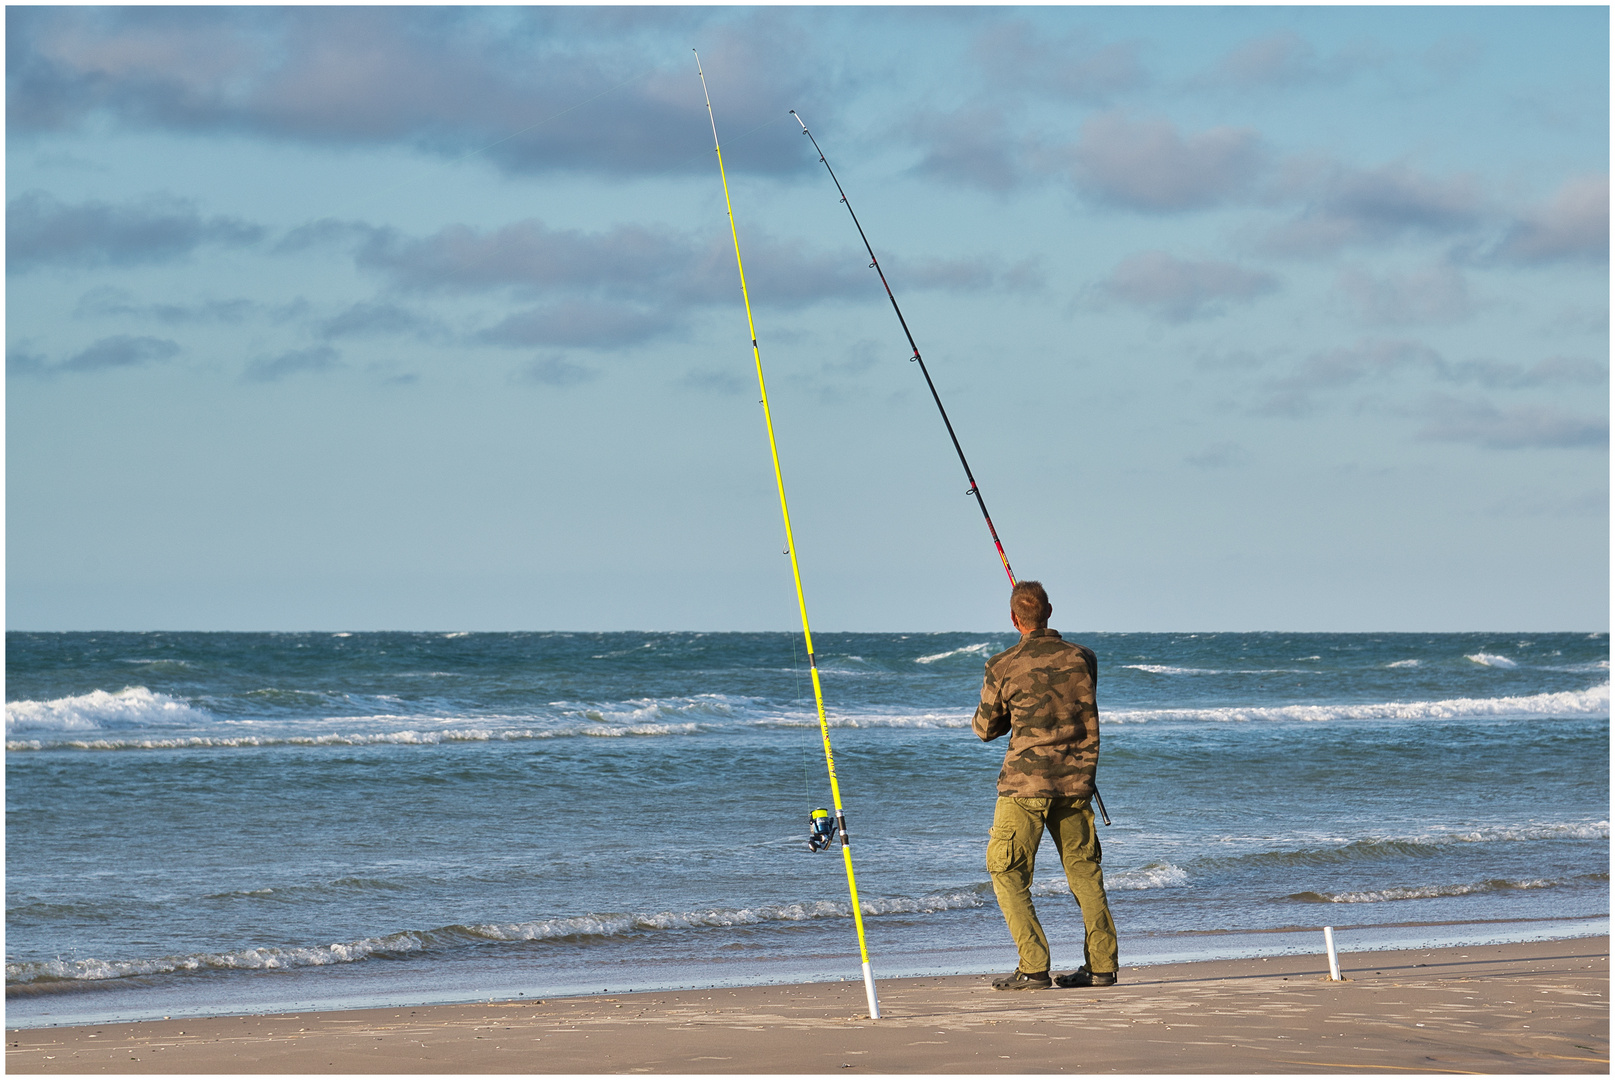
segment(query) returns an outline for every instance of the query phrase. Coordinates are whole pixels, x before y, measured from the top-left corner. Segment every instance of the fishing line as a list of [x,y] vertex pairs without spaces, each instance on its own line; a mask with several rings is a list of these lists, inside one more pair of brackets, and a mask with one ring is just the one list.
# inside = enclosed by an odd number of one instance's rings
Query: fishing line
[[[970,485],[966,493],[975,497],[1003,567],[1013,587],[1017,581],[987,509],[983,497],[915,341],[869,241],[839,181],[818,144],[800,116],[793,108],[789,113],[797,119],[804,135],[809,138],[837,189],[842,204],[846,206],[870,257],[870,268],[875,269],[901,325],[912,351],[911,361],[918,363]],[[1093,798],[1105,825],[1111,824],[1102,799],[1095,786]]]
[[[834,762],[819,673],[817,667],[773,424],[768,402],[755,325],[750,307],[740,248],[714,116],[697,52],[697,66],[710,121],[731,232],[772,459],[799,610],[834,808],[834,827],[839,837],[848,884],[851,909],[856,928],[862,965],[862,972],[871,1019],[880,1019],[878,1000],[870,962],[855,878],[851,850]],[[828,816],[815,811],[814,820]]]

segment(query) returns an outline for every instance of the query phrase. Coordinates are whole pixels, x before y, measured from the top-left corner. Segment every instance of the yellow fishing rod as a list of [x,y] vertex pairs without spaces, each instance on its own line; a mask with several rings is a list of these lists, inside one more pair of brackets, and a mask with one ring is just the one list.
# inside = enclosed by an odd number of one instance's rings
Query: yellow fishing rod
[[[845,820],[805,600],[791,526],[785,489],[754,323],[750,307],[739,243],[713,112],[702,69],[696,52],[698,70],[711,123],[744,303],[786,537],[786,549],[790,558],[831,790],[837,832],[839,836],[862,963],[862,972],[871,1019],[880,1019],[878,1000],[870,962],[853,866],[850,841]],[[814,823],[815,833],[821,828],[820,819],[828,815],[816,810]]]

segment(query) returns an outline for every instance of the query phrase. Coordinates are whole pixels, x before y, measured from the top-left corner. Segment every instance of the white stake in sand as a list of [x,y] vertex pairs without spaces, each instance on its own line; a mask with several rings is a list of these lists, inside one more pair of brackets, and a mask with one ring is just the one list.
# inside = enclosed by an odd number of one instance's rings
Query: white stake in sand
[[1335,941],[1332,927],[1326,926],[1323,930],[1330,971],[1330,981],[1343,981],[1340,972]]

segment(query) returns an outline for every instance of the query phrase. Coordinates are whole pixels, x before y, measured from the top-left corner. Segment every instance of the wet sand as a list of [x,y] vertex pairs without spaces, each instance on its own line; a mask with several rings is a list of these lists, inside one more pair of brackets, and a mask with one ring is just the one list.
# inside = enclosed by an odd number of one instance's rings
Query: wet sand
[[1609,1073],[1608,937],[1567,941],[1343,955],[1341,982],[1331,982],[1322,955],[1124,968],[1119,985],[1104,989],[995,992],[984,975],[882,980],[881,1021],[868,1019],[862,982],[647,993],[510,1002],[103,1024],[83,1027],[8,1030],[5,1068],[11,1073],[628,1072],[735,1073],[1248,1072]]

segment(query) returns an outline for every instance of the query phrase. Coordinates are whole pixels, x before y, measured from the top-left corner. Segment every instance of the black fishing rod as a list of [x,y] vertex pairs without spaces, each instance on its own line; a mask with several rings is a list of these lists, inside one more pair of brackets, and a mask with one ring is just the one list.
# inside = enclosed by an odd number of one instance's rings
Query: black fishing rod
[[[809,138],[836,187],[842,204],[846,206],[870,257],[870,267],[876,270],[912,350],[911,361],[918,363],[970,484],[967,494],[975,497],[1003,566],[1013,586],[1017,581],[985,504],[984,499],[916,343],[868,239],[835,173],[802,118],[792,109],[789,113],[797,119],[805,135]],[[1111,824],[1096,786],[1093,799],[1106,826]]]
[[970,484],[967,494],[975,497],[1007,575],[1014,586],[1016,580],[981,493],[922,357],[869,242],[839,182],[817,143],[794,108],[790,113],[798,119],[804,134],[809,137],[837,188],[842,202],[846,206],[871,258],[870,266],[876,270],[912,349],[911,360],[918,363]]

